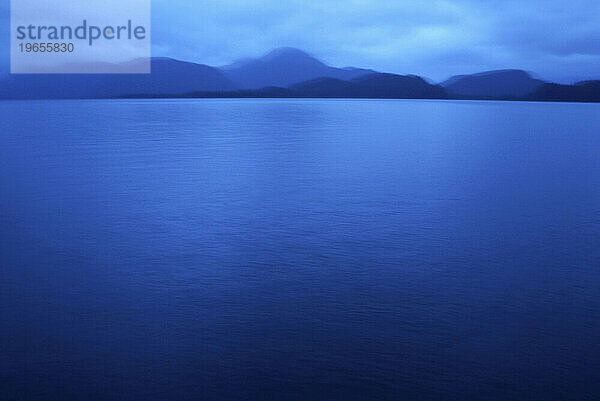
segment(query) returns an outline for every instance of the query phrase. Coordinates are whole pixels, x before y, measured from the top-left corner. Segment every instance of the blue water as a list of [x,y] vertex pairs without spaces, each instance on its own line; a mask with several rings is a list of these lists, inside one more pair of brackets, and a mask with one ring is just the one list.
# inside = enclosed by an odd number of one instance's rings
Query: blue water
[[100,101],[0,102],[0,400],[595,400],[600,398],[600,105],[491,102],[342,100],[128,100]]

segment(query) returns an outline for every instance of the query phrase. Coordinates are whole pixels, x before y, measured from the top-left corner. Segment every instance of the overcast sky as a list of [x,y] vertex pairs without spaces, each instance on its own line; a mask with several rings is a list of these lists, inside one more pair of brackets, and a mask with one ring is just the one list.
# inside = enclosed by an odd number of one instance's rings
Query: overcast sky
[[[223,65],[240,58],[262,55],[273,48],[283,46],[298,47],[335,66],[355,66],[403,74],[414,73],[439,81],[455,74],[503,68],[518,68],[535,72],[542,78],[567,82],[581,79],[600,78],[600,0],[503,0],[433,0],[429,1],[339,0],[154,0],[152,12],[153,55],[171,57],[213,65]],[[1,0],[0,13],[1,34],[0,49],[4,55],[3,65],[6,70],[8,47],[8,0]]]

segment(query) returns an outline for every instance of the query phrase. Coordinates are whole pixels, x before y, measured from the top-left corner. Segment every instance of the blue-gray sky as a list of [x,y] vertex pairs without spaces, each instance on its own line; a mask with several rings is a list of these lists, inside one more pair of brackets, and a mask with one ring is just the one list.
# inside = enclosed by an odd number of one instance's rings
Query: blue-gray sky
[[[152,0],[152,19],[153,55],[171,57],[213,65],[223,65],[240,58],[258,56],[276,47],[287,46],[298,47],[335,66],[356,66],[390,72],[419,74],[439,81],[455,74],[503,68],[520,68],[535,72],[542,78],[564,82],[582,79],[600,78],[600,0],[577,0],[569,2],[562,0],[433,0],[429,1],[397,0],[391,1],[369,0]],[[3,0],[0,10],[1,34],[0,49],[6,55],[8,51],[8,2]]]

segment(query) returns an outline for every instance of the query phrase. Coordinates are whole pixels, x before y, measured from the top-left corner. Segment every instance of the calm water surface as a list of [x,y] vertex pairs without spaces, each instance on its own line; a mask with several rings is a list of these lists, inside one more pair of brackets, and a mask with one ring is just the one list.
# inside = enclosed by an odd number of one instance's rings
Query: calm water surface
[[480,102],[329,100],[102,101],[0,102],[0,400],[596,400],[600,393],[600,105]]

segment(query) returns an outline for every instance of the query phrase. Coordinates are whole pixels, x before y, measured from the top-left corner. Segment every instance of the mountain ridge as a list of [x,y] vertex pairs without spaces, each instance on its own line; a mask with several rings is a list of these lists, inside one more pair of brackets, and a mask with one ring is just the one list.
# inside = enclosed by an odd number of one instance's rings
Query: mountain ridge
[[131,94],[153,93],[176,94],[187,92],[191,89],[217,91],[233,90],[237,87],[219,70],[213,67],[167,58],[151,58],[151,64],[152,74],[14,74],[4,78],[0,83],[0,98],[21,99],[58,99],[81,98],[108,98]]
[[349,80],[374,71],[351,67],[339,68],[329,66],[311,55],[301,50],[289,47],[276,48],[262,57],[236,62],[234,67],[221,68],[228,78],[237,84],[240,89],[257,89],[270,86],[287,87],[297,83],[321,77],[330,77],[345,80]]
[[[584,81],[571,85],[562,85],[543,81],[522,70],[510,69],[487,71],[474,74],[457,75],[437,84],[415,75],[399,75],[352,67],[337,68],[329,66],[304,51],[288,47],[276,49],[261,57],[254,59],[246,59],[220,68],[163,57],[151,58],[152,74],[33,74],[0,76],[0,99],[44,99],[176,97],[249,97],[388,98],[515,100],[565,101],[600,101],[600,81]],[[126,72],[127,63],[121,64]]]
[[535,92],[545,82],[531,76],[531,74],[523,70],[513,69],[502,69],[469,74],[454,76],[443,82],[441,84],[451,96],[468,98],[475,97],[501,98],[522,97]]

